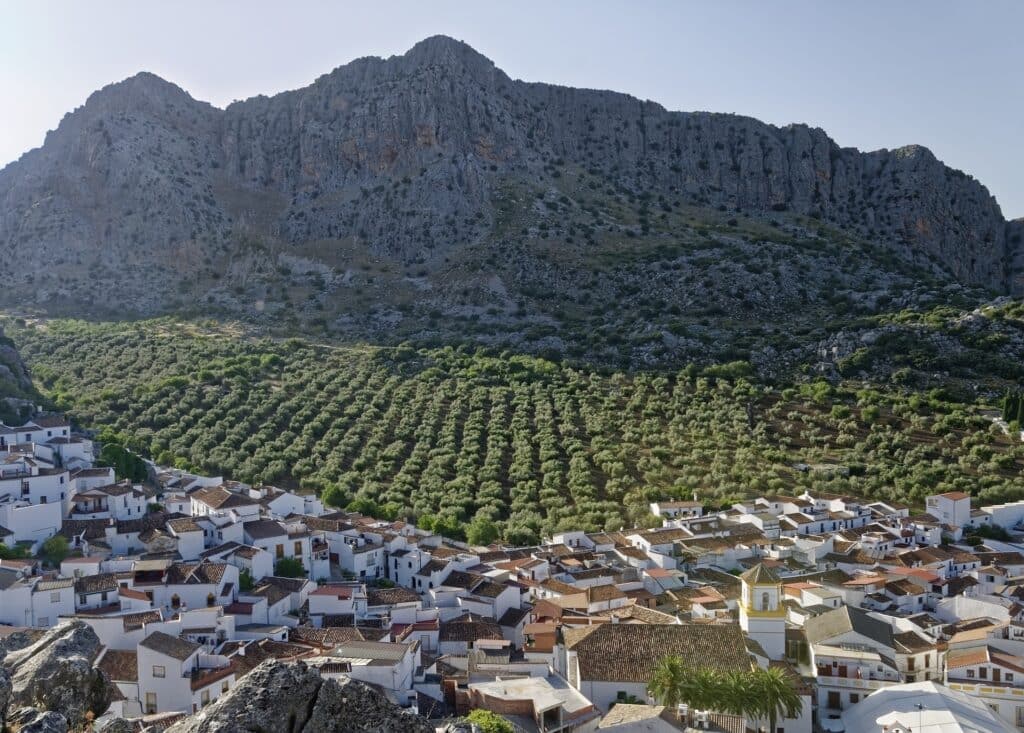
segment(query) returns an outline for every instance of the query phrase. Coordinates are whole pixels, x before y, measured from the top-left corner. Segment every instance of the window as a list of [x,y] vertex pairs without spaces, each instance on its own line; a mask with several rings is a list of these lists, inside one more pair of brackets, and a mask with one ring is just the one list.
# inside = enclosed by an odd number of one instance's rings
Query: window
[[101,601],[105,601],[104,602],[108,600],[108,594],[107,592],[103,592],[101,595]]
[[973,679],[975,676],[975,670],[971,669],[967,669],[966,674],[967,678]]
[[979,677],[981,679],[987,679],[988,675],[988,671],[986,667],[980,667],[978,671]]
[[915,671],[915,662],[916,661],[914,657],[909,657],[907,660],[907,671]]
[[279,559],[284,557],[284,544],[276,544],[276,557]]
[[770,594],[767,592],[763,592],[761,598],[761,610],[766,611],[770,609]]
[[59,591],[55,591],[50,593],[50,603],[57,603],[61,600]]
[[40,497],[40,504],[46,504],[47,502],[47,497],[44,495]]
[[226,679],[222,682],[221,689],[221,693],[223,694],[228,692],[229,690],[229,683]]
[[80,595],[79,598],[79,602],[82,606],[83,605],[87,603],[87,599],[86,595]]
[[302,543],[299,541],[295,541],[294,544],[294,552],[297,556],[302,554]]
[[156,693],[150,692],[145,693],[145,706],[147,714],[154,714],[158,712],[157,707],[157,697]]
[[200,704],[203,706],[208,705],[210,701],[210,693],[209,689],[206,689],[201,692]]
[[853,704],[859,702],[859,694],[857,693],[850,693],[850,703]]
[[1010,682],[1014,681],[1014,674],[1009,672],[1004,675],[1004,677],[1007,682]]
[[165,678],[166,674],[165,666],[159,665],[153,665],[152,670],[152,676],[155,678]]
[[181,601],[179,594],[173,594],[171,598],[171,607],[176,609],[180,607]]

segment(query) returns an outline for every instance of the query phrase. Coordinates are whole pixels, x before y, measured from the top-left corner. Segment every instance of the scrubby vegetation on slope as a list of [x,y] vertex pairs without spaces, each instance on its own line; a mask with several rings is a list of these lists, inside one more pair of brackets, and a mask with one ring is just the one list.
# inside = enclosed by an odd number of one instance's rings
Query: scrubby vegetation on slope
[[336,505],[356,504],[381,515],[423,517],[457,528],[476,516],[493,519],[508,540],[526,542],[557,527],[613,528],[646,521],[648,500],[695,493],[712,505],[754,493],[793,493],[807,487],[918,503],[928,493],[959,488],[991,501],[1024,497],[1024,446],[1003,433],[978,406],[954,401],[941,390],[917,393],[814,381],[780,390],[755,383],[745,362],[656,373],[598,373],[528,356],[449,347],[434,349],[320,346],[301,340],[254,340],[211,325],[159,320],[112,324],[54,321],[10,329],[43,391],[85,425],[117,434],[128,446],[159,461],[236,478],[318,489]]

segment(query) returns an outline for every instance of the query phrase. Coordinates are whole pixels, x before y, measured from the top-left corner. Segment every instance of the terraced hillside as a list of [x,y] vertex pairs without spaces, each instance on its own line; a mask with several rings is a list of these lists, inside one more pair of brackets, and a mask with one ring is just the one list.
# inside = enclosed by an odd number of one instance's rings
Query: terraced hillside
[[1024,446],[1009,439],[976,405],[958,401],[941,389],[913,392],[812,380],[799,386],[768,388],[750,378],[750,365],[740,362],[668,373],[591,372],[530,356],[450,348],[323,346],[300,340],[253,340],[224,326],[157,320],[102,325],[60,320],[8,327],[43,391],[85,425],[115,434],[131,447],[158,460],[250,481],[274,482],[322,490],[329,501],[389,516],[431,517],[457,534],[471,517],[494,519],[508,540],[525,542],[560,525],[602,529],[645,520],[649,499],[697,494],[713,505],[752,493],[792,493],[806,487],[917,502],[933,491],[960,489],[993,501],[1024,497]]

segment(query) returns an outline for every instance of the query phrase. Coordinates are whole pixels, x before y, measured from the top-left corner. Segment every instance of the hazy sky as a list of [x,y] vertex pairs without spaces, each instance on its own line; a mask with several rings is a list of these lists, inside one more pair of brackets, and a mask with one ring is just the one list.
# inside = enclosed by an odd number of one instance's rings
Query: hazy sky
[[97,88],[146,69],[178,84],[197,98],[222,106],[233,100],[307,85],[317,76],[358,56],[400,54],[425,36],[443,33],[466,41],[515,78],[624,91],[674,109],[742,113],[777,124],[804,122],[823,128],[841,145],[872,149],[920,142],[944,161],[977,177],[996,195],[1007,217],[1024,216],[1024,1],[946,2],[942,0],[687,2],[568,2],[559,0],[500,2],[348,2],[176,0],[172,2],[0,0],[0,166],[41,143],[46,132]]

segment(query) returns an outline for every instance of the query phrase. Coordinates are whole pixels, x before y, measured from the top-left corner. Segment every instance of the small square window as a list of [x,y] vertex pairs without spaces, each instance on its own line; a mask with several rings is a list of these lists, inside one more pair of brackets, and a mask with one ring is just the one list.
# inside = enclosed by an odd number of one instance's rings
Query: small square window
[[154,678],[164,678],[166,675],[166,670],[164,666],[160,665],[153,665],[152,674]]

